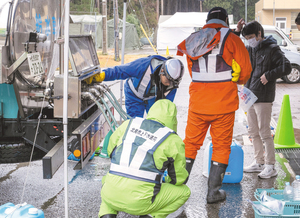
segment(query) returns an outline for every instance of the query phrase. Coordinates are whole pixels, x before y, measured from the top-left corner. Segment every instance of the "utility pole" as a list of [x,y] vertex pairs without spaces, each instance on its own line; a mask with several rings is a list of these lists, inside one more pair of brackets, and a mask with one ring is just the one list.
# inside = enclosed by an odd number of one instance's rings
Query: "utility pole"
[[163,11],[164,12],[163,10],[164,0],[161,0],[161,15],[164,15]]
[[159,19],[159,0],[156,0],[156,4],[157,18],[157,23]]
[[103,55],[107,55],[107,9],[106,0],[102,0],[102,22],[103,32],[102,49],[102,53]]
[[273,26],[275,26],[275,0],[273,0]]
[[245,23],[247,23],[247,0],[245,0]]
[[202,5],[203,1],[201,0],[200,1],[200,12],[202,12]]
[[[120,60],[119,53],[119,36],[118,25],[119,21],[118,12],[118,0],[114,0],[114,31],[115,35],[114,33],[115,43],[115,61],[119,61]],[[127,21],[122,21],[125,22]]]
[[[125,59],[124,55],[125,51],[125,40],[126,24],[126,14],[127,6],[126,8],[127,0],[124,0],[123,7],[123,21],[122,38],[122,55],[121,62],[122,66],[124,63],[124,59]],[[122,108],[122,100],[123,96],[122,98],[123,90],[123,80],[121,80],[120,85],[120,104]],[[122,123],[122,119],[120,115],[120,124]]]

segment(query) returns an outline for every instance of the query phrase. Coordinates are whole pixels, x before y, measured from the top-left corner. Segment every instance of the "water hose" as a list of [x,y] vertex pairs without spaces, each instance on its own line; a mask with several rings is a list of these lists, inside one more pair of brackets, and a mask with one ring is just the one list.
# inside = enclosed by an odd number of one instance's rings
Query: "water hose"
[[95,88],[90,88],[89,91],[90,92],[97,96],[102,102],[113,122],[116,127],[120,126],[119,125],[116,120],[109,107],[99,91]]
[[83,92],[82,95],[83,97],[88,98],[95,102],[96,104],[103,114],[105,119],[107,122],[112,132],[116,131],[115,130],[115,129],[112,125],[112,124],[106,114],[104,109],[101,105],[97,100],[93,94],[89,92]]
[[99,86],[102,86],[107,92],[108,93],[109,93],[114,100],[115,104],[116,103],[123,113],[127,118],[127,119],[131,119],[131,116],[126,113],[122,108],[122,106],[121,106],[116,98],[112,92],[106,84],[102,84]]
[[114,107],[123,119],[123,120],[127,120],[129,115],[124,111],[118,102],[116,103],[111,96],[106,90],[102,90],[105,88],[101,87],[103,86],[97,85],[94,87],[99,89],[98,90],[103,93],[104,93],[104,94],[109,100],[113,105]]

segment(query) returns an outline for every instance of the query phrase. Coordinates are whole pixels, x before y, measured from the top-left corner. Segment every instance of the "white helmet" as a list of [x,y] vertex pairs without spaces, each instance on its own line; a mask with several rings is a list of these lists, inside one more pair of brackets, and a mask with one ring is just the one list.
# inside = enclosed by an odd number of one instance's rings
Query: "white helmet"
[[172,81],[175,84],[173,85],[178,87],[179,83],[180,82],[184,72],[184,68],[183,65],[180,60],[176,59],[169,59],[165,61],[163,65],[164,72],[166,72],[165,74],[168,80]]

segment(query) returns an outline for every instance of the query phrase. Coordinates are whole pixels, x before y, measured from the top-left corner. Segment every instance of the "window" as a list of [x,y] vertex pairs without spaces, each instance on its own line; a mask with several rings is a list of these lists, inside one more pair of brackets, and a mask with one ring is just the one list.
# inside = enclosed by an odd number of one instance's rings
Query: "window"
[[295,24],[295,20],[298,14],[298,12],[291,12],[291,29],[295,30],[299,30],[297,29],[297,25]]
[[280,28],[285,34],[286,32],[286,18],[278,17],[276,19],[276,27]]
[[266,30],[264,33],[265,37],[270,35],[274,36],[272,37],[277,40],[277,44],[280,46],[282,43],[283,38],[275,31],[270,31]]

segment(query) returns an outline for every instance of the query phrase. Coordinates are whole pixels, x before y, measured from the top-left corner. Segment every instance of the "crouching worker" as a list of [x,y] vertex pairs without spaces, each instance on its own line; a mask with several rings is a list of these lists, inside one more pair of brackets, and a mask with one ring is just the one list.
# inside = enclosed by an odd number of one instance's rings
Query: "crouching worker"
[[[101,198],[102,200],[99,213],[99,218],[115,218],[119,211],[134,215],[140,215],[140,217],[148,217],[163,218],[174,212],[186,202],[190,195],[190,189],[182,183],[188,178],[188,173],[185,168],[185,150],[183,140],[176,134],[177,126],[177,110],[175,104],[166,99],[156,101],[148,112],[147,119],[137,117],[126,121],[111,135],[107,151],[111,158],[111,165],[109,171],[102,181]],[[162,183],[163,175],[166,169],[169,175],[165,177],[165,183]]]

